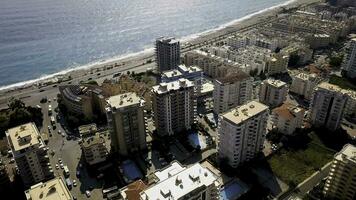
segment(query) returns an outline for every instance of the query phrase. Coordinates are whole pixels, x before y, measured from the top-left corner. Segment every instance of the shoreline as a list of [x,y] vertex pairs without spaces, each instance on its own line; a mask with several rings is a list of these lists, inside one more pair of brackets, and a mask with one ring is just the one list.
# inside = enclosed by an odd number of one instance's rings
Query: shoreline
[[[62,76],[65,78],[71,77],[71,79],[75,79],[91,73],[91,74],[102,71],[106,71],[110,66],[114,70],[108,70],[111,71],[120,70],[119,67],[135,64],[137,66],[144,65],[149,60],[154,61],[154,48],[152,47],[138,52],[116,56],[105,60],[97,61],[80,66],[63,70],[62,71],[31,80],[16,83],[3,86],[0,86],[0,93],[7,93],[16,90],[22,90],[42,85],[48,83],[49,86],[51,81],[52,80]],[[219,38],[224,39],[220,37],[226,37],[231,34],[244,30],[240,30],[250,26],[254,26],[258,24],[269,20],[274,17],[285,9],[291,9],[322,1],[323,0],[290,0],[285,2],[247,15],[231,21],[214,28],[201,32],[178,38],[182,44],[182,51],[198,48],[201,43],[208,43]]]

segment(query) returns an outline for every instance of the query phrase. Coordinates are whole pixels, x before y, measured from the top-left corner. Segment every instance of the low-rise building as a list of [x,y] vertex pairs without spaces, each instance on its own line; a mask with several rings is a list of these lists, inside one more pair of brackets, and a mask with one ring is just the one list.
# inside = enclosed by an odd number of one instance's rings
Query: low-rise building
[[304,109],[294,105],[286,103],[285,103],[278,107],[273,109],[271,115],[270,114],[270,119],[272,123],[273,128],[279,132],[284,133],[282,134],[292,135],[295,131],[298,128],[302,128],[304,115],[305,112]]
[[218,155],[221,162],[227,162],[231,166],[235,168],[241,164],[254,158],[258,153],[262,151],[265,139],[268,116],[268,106],[267,106],[256,101],[251,101],[251,102],[235,108],[221,115],[219,119],[218,134]]
[[14,158],[19,170],[21,178],[26,186],[30,186],[36,183],[43,181],[48,180],[54,177],[53,171],[49,161],[49,157],[47,151],[48,149],[44,143],[36,126],[34,123],[28,123],[6,130],[6,136]]
[[73,200],[73,197],[70,192],[63,180],[62,178],[58,177],[55,178],[50,180],[46,182],[41,182],[30,187],[31,188],[25,191],[26,200]]
[[259,101],[271,107],[275,107],[281,105],[286,99],[288,92],[288,87],[286,83],[282,81],[278,80],[270,79],[266,79],[261,83],[259,95]]
[[327,199],[354,200],[356,197],[356,147],[350,144],[348,144],[343,147],[343,149],[335,155],[331,165],[331,168],[327,179],[324,188],[323,193]]
[[98,131],[95,135],[82,138],[82,141],[80,145],[86,162],[90,165],[93,165],[106,161],[108,155],[108,151],[105,144],[105,140],[103,136],[102,137]]
[[178,162],[174,162],[165,168],[155,172],[155,183],[142,191],[140,194],[140,200],[154,200],[159,199],[163,200],[178,199],[191,200],[196,199],[215,200],[219,200],[219,193],[220,185],[218,181],[216,176],[208,169],[203,167],[198,163],[190,166],[182,166]]
[[302,65],[306,64],[312,60],[313,52],[313,50],[305,43],[297,42],[295,42],[286,47],[281,50],[281,53],[290,57],[297,57],[299,58],[297,63],[295,64]]
[[244,72],[240,71],[235,73],[229,74],[227,76],[215,79],[214,82],[214,90],[213,94],[214,98],[214,112],[217,114],[225,112],[236,106],[241,105],[248,102],[252,97],[252,86],[253,78]]
[[80,135],[81,138],[85,138],[88,137],[93,136],[98,132],[97,125],[94,123],[90,123],[92,124],[83,125],[78,127],[78,131]]
[[272,75],[282,73],[286,73],[287,71],[288,64],[289,60],[289,56],[284,55],[280,54],[273,54],[272,56],[267,59],[265,68],[264,73],[266,73],[268,75]]
[[137,181],[131,183],[123,188],[120,189],[120,194],[122,199],[125,200],[140,200],[140,193],[145,190],[148,186],[141,180],[137,180]]

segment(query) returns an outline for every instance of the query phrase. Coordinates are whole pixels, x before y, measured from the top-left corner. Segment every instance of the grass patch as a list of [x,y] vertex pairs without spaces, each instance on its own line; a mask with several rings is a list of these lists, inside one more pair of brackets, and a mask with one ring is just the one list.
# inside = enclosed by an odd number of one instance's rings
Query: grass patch
[[273,173],[278,177],[285,182],[290,185],[297,185],[317,171],[327,163],[331,161],[335,152],[332,150],[325,147],[314,133],[310,134],[310,142],[302,149],[295,149],[289,150],[283,149],[276,153],[267,160]]
[[335,75],[331,75],[333,76],[330,76],[329,83],[336,85],[337,85],[342,88],[345,89],[347,89],[356,90],[356,86],[352,81],[347,79],[348,78],[340,77]]

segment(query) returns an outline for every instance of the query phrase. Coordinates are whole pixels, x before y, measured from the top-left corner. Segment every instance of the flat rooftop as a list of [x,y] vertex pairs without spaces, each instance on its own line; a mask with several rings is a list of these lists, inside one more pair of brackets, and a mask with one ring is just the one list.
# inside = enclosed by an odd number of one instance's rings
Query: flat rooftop
[[350,144],[346,144],[340,152],[335,155],[335,159],[339,160],[343,160],[346,159],[351,161],[355,163],[356,163],[356,147]]
[[238,107],[234,108],[227,112],[222,115],[222,117],[236,124],[238,124],[245,121],[246,120],[263,112],[268,110],[268,106],[256,101],[252,101],[248,103]]
[[174,175],[170,176],[170,177],[155,184],[143,191],[140,195],[142,199],[162,200],[167,199],[177,199],[181,198],[185,195],[202,186],[208,186],[214,183],[217,179],[211,171],[203,167],[198,163],[194,164],[194,165],[187,167],[183,170]]
[[107,103],[108,103],[110,107],[118,109],[123,107],[132,106],[130,105],[140,104],[140,106],[143,102],[143,101],[137,94],[132,92],[128,92],[128,93],[121,94],[114,96],[112,96],[107,99]]
[[99,144],[103,144],[105,143],[105,139],[101,137],[99,133],[96,133],[96,134],[90,137],[83,138],[82,144],[81,142],[82,147],[87,148],[88,148],[95,145]]
[[28,123],[9,129],[8,129],[6,134],[11,145],[11,148],[15,151],[19,151],[21,150],[37,144],[42,143],[41,140],[39,132],[35,124],[33,123]]
[[25,193],[27,200],[72,200],[72,196],[62,179],[58,177],[55,178],[44,183],[42,183],[42,182],[32,186],[31,187],[30,189],[25,191]]
[[159,85],[153,86],[153,92],[159,94],[161,94],[176,90],[178,90],[181,88],[193,87],[194,86],[193,82],[190,81],[186,79],[183,78],[179,79],[179,80],[166,83],[160,83]]
[[179,71],[175,69],[173,70],[166,71],[162,73],[162,77],[166,77],[169,78],[182,76],[182,73]]
[[97,131],[97,125],[94,123],[90,123],[92,124],[83,125],[78,127],[78,130],[81,136],[83,137],[83,136],[95,134]]
[[266,83],[273,86],[278,88],[286,86],[286,83],[282,81],[273,79],[268,79],[264,81],[266,82]]

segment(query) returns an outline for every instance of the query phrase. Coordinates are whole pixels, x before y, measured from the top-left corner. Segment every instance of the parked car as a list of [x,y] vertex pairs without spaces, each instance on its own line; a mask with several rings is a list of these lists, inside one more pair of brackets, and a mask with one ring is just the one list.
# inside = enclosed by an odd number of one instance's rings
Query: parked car
[[92,195],[91,194],[89,190],[86,190],[85,193],[88,198]]

